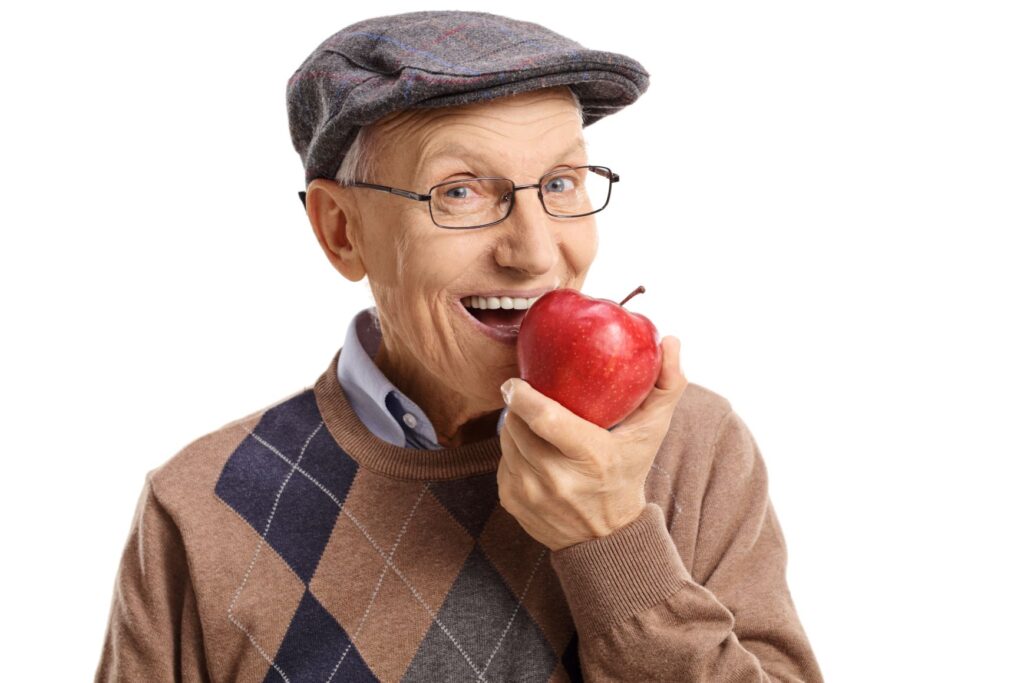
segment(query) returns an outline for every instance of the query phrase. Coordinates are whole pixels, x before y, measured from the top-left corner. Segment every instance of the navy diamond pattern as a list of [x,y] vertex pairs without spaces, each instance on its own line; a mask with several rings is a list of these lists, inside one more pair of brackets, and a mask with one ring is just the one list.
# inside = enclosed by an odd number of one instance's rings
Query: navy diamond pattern
[[266,411],[252,431],[239,445],[226,462],[215,488],[215,493],[253,527],[308,586],[266,676],[267,681],[283,681],[282,672],[291,681],[325,681],[334,671],[334,681],[376,681],[375,677],[338,623],[309,592],[308,588],[359,467],[337,444],[322,421],[313,390],[310,389]]
[[311,389],[267,411],[248,437],[240,444],[228,460],[215,489],[218,496],[239,513],[262,537],[282,483],[293,468],[285,459],[298,465],[309,477],[297,470],[293,472],[281,494],[266,540],[306,584],[311,579],[340,512],[340,508],[359,466],[341,450],[321,421],[314,394]]
[[292,683],[310,682],[321,683],[325,681],[375,683],[378,679],[367,666],[343,630],[326,610],[307,589],[298,607],[275,659],[276,668],[271,667],[264,679],[264,683],[284,681],[278,669],[282,671]]
[[281,495],[276,512],[266,540],[285,560],[306,585],[311,580],[338,516],[341,511],[329,497],[305,476],[294,473]]
[[290,466],[249,435],[236,449],[227,461],[215,488],[216,494],[237,512],[262,536],[273,508],[274,500],[278,490],[290,470]]

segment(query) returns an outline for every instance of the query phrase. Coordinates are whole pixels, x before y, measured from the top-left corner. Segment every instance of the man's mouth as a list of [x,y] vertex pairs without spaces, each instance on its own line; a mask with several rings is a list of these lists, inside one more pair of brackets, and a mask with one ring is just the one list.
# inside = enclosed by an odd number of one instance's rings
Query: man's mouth
[[462,299],[462,304],[474,318],[487,326],[506,330],[517,329],[525,316],[528,309],[540,296],[535,296],[531,298],[502,296],[503,297],[469,296]]

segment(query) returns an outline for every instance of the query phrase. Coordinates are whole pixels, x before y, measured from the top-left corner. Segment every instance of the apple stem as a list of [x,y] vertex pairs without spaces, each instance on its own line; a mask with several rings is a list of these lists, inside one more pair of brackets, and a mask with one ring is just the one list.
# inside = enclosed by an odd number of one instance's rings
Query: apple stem
[[619,305],[622,306],[632,298],[638,294],[644,293],[646,291],[644,286],[641,285],[631,292],[626,298],[621,301]]

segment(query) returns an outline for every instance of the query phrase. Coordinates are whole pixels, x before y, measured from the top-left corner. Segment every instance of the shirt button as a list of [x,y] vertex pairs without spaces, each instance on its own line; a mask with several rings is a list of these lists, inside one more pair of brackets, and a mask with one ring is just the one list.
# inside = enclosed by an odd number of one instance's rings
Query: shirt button
[[417,424],[417,420],[416,420],[415,416],[410,413],[406,413],[403,417],[403,420],[409,428],[415,428]]

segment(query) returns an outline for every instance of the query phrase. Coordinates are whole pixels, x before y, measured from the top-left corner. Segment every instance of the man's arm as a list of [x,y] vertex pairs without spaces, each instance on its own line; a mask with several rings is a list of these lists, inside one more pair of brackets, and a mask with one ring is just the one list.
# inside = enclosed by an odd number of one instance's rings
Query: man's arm
[[199,618],[181,533],[154,493],[151,470],[147,475],[144,488],[138,502],[117,573],[107,629],[95,681],[208,681]]
[[586,681],[642,681],[821,682],[822,675],[789,593],[785,577],[786,549],[782,531],[768,496],[766,467],[752,435],[738,415],[730,410],[718,428],[709,478],[703,492],[691,482],[677,482],[674,495],[701,496],[700,519],[693,565],[696,575],[707,577],[702,586],[682,562],[677,543],[666,527],[664,512],[656,503],[648,503],[641,517],[611,534],[552,552],[551,561],[566,594],[579,636],[579,658]]

